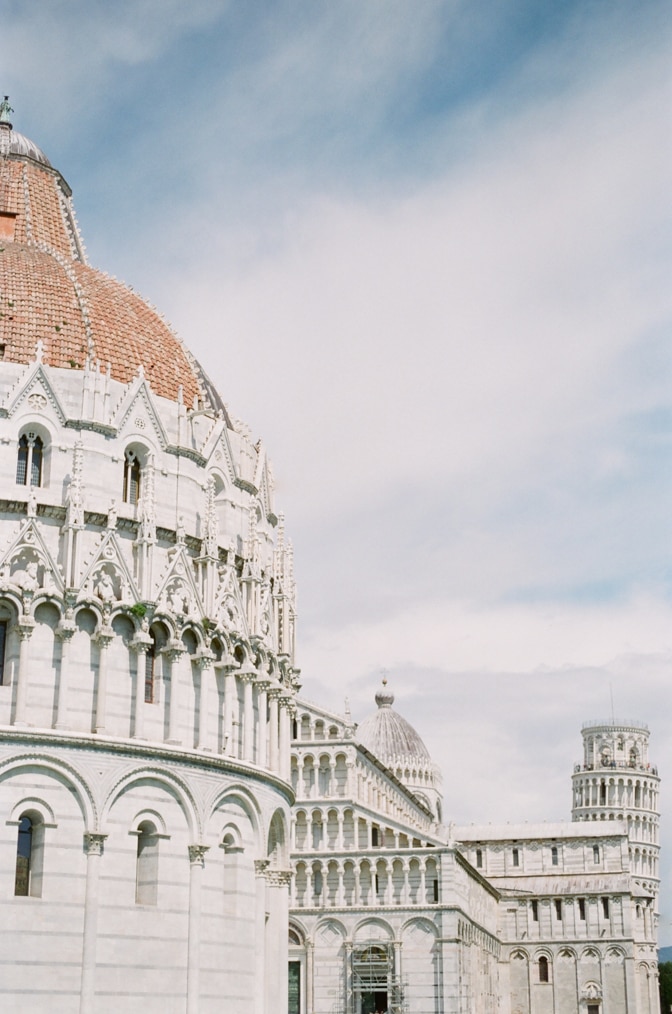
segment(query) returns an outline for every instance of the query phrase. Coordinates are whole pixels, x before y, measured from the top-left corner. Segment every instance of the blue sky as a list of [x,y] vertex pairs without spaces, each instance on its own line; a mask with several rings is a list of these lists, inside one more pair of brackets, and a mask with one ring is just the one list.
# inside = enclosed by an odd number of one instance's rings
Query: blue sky
[[[615,711],[651,724],[654,758],[672,781],[669,725],[671,644],[670,531],[670,76],[672,17],[664,2],[575,2],[274,3],[150,0],[111,4],[41,0],[4,4],[2,91],[10,94],[16,127],[40,144],[70,182],[91,262],[126,280],[161,308],[206,367],[233,411],[264,438],[274,462],[279,497],[296,545],[301,617],[300,644],[306,696],[338,709],[347,694],[357,716],[367,713],[382,666],[388,669],[400,709],[418,726],[445,772],[446,810],[456,821],[563,818],[570,807],[569,774],[580,753],[580,723]],[[672,942],[669,893],[662,917],[663,941]],[[666,835],[672,842],[672,800],[668,789]]]

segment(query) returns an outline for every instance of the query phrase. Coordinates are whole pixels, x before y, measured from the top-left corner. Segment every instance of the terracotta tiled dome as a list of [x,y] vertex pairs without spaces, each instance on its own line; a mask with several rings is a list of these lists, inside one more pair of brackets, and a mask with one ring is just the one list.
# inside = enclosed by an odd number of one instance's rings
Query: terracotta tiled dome
[[176,401],[180,387],[188,407],[196,396],[220,411],[225,406],[195,360],[157,312],[124,285],[87,265],[73,210],[70,187],[35,144],[0,121],[0,347],[5,362],[29,363],[34,360],[37,339],[43,342],[45,361],[54,367],[82,369],[87,361],[98,361],[104,370],[109,363],[112,378],[122,382],[129,382],[142,367],[156,394]]

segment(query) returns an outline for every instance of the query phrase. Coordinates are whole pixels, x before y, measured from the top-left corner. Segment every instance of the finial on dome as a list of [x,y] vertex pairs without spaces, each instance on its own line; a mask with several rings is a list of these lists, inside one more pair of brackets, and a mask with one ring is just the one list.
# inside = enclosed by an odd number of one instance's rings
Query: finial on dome
[[377,692],[375,696],[375,700],[379,708],[386,707],[390,707],[394,702],[394,694],[390,691],[386,690],[387,684],[388,683],[386,671],[385,670],[382,679],[382,685],[383,689]]
[[5,95],[3,100],[0,104],[0,124],[5,125],[11,130],[13,126],[9,118],[14,111],[14,110],[9,103],[9,96]]

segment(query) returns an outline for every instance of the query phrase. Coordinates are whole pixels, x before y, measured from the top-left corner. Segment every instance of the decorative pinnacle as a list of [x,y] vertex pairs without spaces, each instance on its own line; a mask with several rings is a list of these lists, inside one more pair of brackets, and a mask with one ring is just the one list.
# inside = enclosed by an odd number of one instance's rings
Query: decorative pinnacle
[[9,105],[9,96],[5,95],[3,100],[0,104],[0,124],[6,124],[11,130],[13,125],[10,121],[9,117],[15,110]]

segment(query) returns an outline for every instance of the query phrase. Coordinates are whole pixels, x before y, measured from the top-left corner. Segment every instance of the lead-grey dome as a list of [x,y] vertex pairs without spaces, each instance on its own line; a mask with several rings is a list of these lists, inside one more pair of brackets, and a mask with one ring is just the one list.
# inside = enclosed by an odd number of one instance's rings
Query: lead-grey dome
[[48,158],[36,144],[22,134],[12,129],[10,134],[9,145],[9,153],[29,158],[48,167],[52,167]]
[[376,694],[377,711],[362,722],[357,729],[357,738],[362,745],[387,766],[393,768],[402,758],[406,763],[415,762],[423,766],[431,763],[431,757],[427,748],[417,732],[408,721],[392,708],[394,701],[394,694],[388,690],[384,679],[383,689]]

